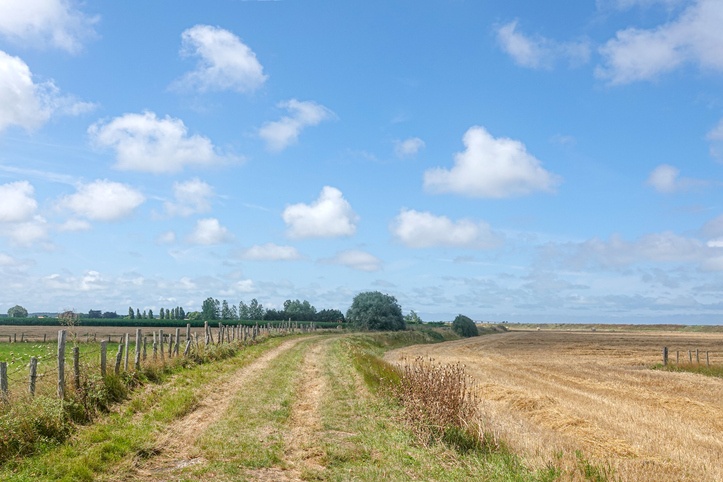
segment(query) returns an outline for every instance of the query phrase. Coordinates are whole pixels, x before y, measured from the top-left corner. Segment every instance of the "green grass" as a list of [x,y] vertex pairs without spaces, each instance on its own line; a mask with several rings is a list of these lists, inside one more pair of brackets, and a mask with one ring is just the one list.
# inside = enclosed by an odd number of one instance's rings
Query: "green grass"
[[665,366],[658,364],[653,367],[654,369],[663,370],[671,372],[682,372],[693,373],[712,377],[723,378],[723,365],[714,365],[708,366],[704,364],[691,364],[687,363],[685,364],[669,364]]
[[[154,375],[155,382],[146,381],[148,389],[142,389],[130,394],[130,399],[115,411],[98,417],[93,424],[78,427],[68,424],[73,434],[69,441],[61,444],[62,438],[49,439],[47,443],[38,440],[31,448],[36,455],[20,456],[7,460],[0,467],[0,480],[94,480],[110,472],[117,464],[152,451],[155,434],[159,433],[170,423],[192,410],[202,396],[213,388],[214,380],[242,367],[265,351],[281,343],[281,338],[272,338],[261,344],[249,346],[238,352],[238,355],[228,360],[218,360],[181,370],[181,362],[157,370]],[[36,403],[67,403],[39,396]]]

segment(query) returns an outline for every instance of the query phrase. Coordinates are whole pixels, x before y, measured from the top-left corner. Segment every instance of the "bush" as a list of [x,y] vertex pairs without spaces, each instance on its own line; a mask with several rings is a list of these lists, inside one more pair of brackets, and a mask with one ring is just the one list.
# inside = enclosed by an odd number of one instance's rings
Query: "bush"
[[473,320],[466,316],[459,314],[455,319],[452,324],[452,330],[460,336],[465,337],[479,336],[478,328],[477,327]]

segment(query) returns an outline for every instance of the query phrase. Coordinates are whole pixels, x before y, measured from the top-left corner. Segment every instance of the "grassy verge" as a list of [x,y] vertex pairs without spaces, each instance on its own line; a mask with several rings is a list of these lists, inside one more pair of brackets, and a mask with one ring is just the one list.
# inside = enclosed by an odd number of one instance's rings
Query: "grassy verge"
[[[38,455],[23,457],[19,454],[6,460],[0,468],[0,480],[73,480],[95,480],[117,469],[118,464],[128,463],[135,457],[143,458],[153,451],[154,437],[168,424],[192,410],[203,395],[213,388],[215,380],[244,366],[267,350],[281,343],[282,339],[272,338],[261,344],[249,346],[242,350],[229,350],[224,354],[210,349],[206,354],[206,362],[189,369],[180,370],[169,365],[152,373],[141,390],[125,393],[129,400],[105,414],[99,414],[93,424],[77,427],[65,414],[63,403],[44,400],[58,411],[51,420],[61,420],[68,429],[62,434],[70,439],[61,445],[62,437],[47,437],[36,428],[35,432],[40,434],[32,445],[32,451]],[[31,427],[40,416],[36,413],[27,413],[25,418],[30,420]],[[2,419],[14,423],[13,419],[5,414]]]
[[658,364],[653,367],[654,369],[663,370],[671,372],[681,372],[694,373],[706,376],[721,378],[723,378],[723,366],[719,365],[713,365],[709,366],[700,364],[669,364],[666,366]]

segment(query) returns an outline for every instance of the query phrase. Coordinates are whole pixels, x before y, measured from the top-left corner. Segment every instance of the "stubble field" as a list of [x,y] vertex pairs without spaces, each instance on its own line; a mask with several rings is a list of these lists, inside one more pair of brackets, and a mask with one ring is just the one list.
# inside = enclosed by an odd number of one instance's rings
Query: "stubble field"
[[665,480],[723,480],[723,379],[688,373],[674,373],[650,368],[662,362],[662,348],[667,345],[673,365],[679,350],[681,363],[688,360],[688,350],[700,350],[701,362],[705,364],[705,352],[710,351],[710,364],[723,364],[723,333],[514,331],[433,345],[415,345],[388,353],[387,360],[397,362],[422,356],[444,363],[462,362],[478,387],[482,400],[487,428],[495,433],[534,466],[553,464],[564,467],[590,463],[592,471],[602,472],[612,480],[658,481]]

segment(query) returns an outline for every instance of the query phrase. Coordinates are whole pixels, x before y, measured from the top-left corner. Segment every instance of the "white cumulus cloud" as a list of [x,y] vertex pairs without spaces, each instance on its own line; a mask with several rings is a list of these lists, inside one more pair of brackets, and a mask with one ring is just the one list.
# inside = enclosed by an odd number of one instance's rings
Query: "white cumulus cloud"
[[686,64],[694,64],[705,70],[723,72],[723,4],[718,0],[695,0],[675,18],[669,22],[654,28],[642,29],[631,27],[617,32],[615,36],[598,50],[603,57],[603,64],[596,69],[596,75],[607,80],[612,84],[623,84],[637,81],[654,80],[662,74],[672,71]]
[[34,188],[28,181],[19,181],[6,184],[0,185],[0,217],[0,222],[5,223],[19,222],[26,221],[32,218],[37,208],[37,202],[34,197]]
[[0,35],[18,44],[43,47],[48,46],[74,53],[80,51],[84,40],[95,35],[93,25],[98,22],[98,17],[86,15],[77,8],[77,2],[73,0],[1,0],[0,5]]
[[219,164],[230,159],[218,154],[213,144],[208,138],[198,135],[189,135],[188,130],[182,120],[168,116],[160,120],[153,111],[140,114],[125,114],[106,123],[98,122],[87,130],[94,143],[102,147],[113,148],[116,152],[117,162],[115,167],[122,170],[156,173],[173,173],[181,171],[187,166],[204,167]]
[[502,244],[502,236],[494,232],[488,224],[483,222],[476,222],[465,219],[454,221],[445,216],[438,216],[428,212],[421,212],[413,210],[403,209],[393,221],[390,229],[395,238],[406,246],[414,248],[445,247],[453,247],[477,249],[485,249],[497,247]]
[[527,195],[537,191],[553,192],[562,179],[542,168],[540,161],[530,154],[521,142],[507,138],[494,138],[484,127],[474,126],[465,133],[463,140],[466,150],[455,155],[455,164],[451,169],[435,168],[424,172],[424,185],[427,190],[434,193],[454,193],[474,197],[503,198]]
[[185,182],[174,183],[173,189],[175,201],[164,203],[165,210],[171,216],[181,216],[185,217],[197,213],[209,212],[211,208],[211,200],[215,195],[213,187],[197,178],[195,178]]
[[145,202],[145,196],[139,191],[125,184],[106,180],[96,180],[96,181],[78,186],[76,193],[61,197],[57,204],[62,208],[70,210],[78,216],[97,221],[115,221],[130,216],[136,208]]
[[182,44],[181,55],[186,56],[199,57],[198,63],[195,70],[187,73],[173,84],[173,87],[182,90],[197,90],[201,92],[211,91],[230,90],[244,93],[254,91],[263,85],[267,78],[254,52],[233,33],[221,28],[207,25],[197,25],[182,32]]
[[197,221],[195,228],[188,238],[188,241],[193,244],[204,245],[210,245],[219,244],[231,241],[233,237],[226,227],[222,226],[218,220],[214,218],[205,218]]
[[305,127],[318,125],[320,122],[334,117],[334,113],[326,107],[312,101],[299,101],[295,99],[278,104],[278,107],[285,109],[289,112],[289,116],[284,116],[280,120],[266,123],[259,129],[259,135],[266,143],[269,150],[274,151],[282,151],[290,145],[296,142],[301,132]]
[[327,264],[334,264],[344,266],[356,270],[370,272],[379,271],[382,266],[382,261],[375,256],[367,252],[359,250],[347,250],[338,253],[333,257],[320,260],[320,262]]
[[325,186],[322,190],[318,199],[310,205],[300,203],[292,205],[286,207],[282,215],[283,219],[287,226],[287,234],[293,238],[330,237],[349,236],[355,233],[358,218],[348,201],[344,198],[341,191],[333,187]]
[[91,110],[96,106],[89,103],[77,101],[74,97],[62,94],[52,81],[37,83],[33,82],[33,75],[28,66],[22,59],[0,51],[0,132],[10,126],[18,126],[28,130],[33,130],[38,128],[48,121],[53,114],[78,115]]
[[407,158],[415,156],[417,153],[425,147],[425,142],[421,139],[417,137],[413,137],[403,140],[399,140],[395,141],[395,153],[397,157],[402,158]]
[[571,66],[577,65],[588,62],[590,55],[590,48],[587,41],[559,42],[540,36],[531,37],[520,32],[517,28],[517,21],[513,21],[497,28],[497,40],[504,51],[511,56],[516,64],[523,67],[535,69],[547,69],[552,67],[560,60],[567,60]]
[[296,260],[301,258],[301,256],[297,249],[291,246],[283,246],[272,243],[268,243],[261,245],[255,245],[244,250],[241,254],[241,259],[266,261],[287,260]]

